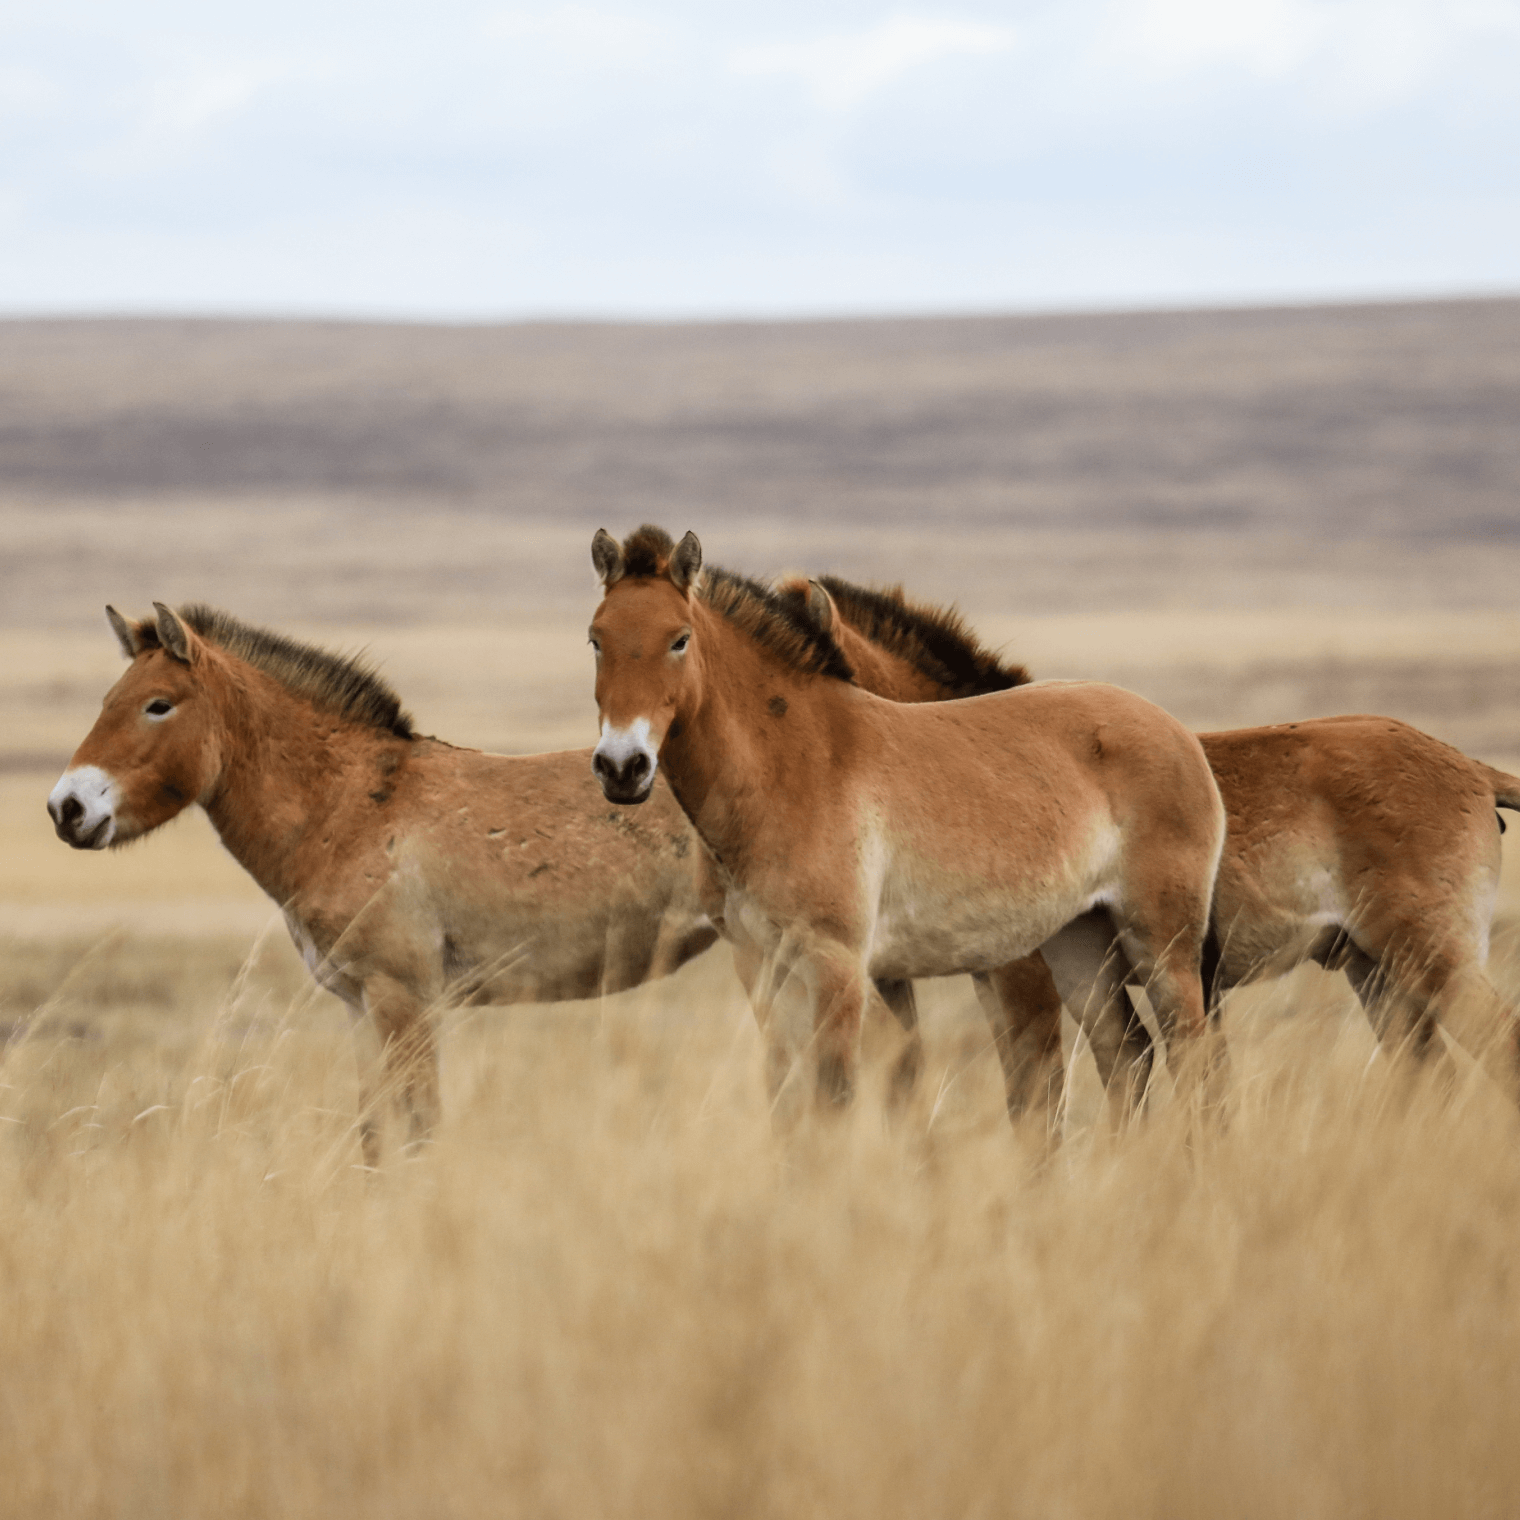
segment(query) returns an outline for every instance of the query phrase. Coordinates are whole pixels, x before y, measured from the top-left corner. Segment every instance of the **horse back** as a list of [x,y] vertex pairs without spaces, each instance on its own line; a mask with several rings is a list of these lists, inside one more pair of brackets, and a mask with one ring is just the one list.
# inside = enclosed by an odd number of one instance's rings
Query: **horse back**
[[[1293,921],[1305,915],[1343,923],[1396,916],[1400,904],[1418,904],[1417,918],[1448,917],[1466,922],[1472,902],[1490,888],[1498,870],[1499,834],[1489,769],[1435,738],[1395,719],[1366,714],[1200,735],[1227,809],[1230,830],[1217,903],[1220,921]],[[1440,926],[1427,922],[1422,932],[1435,933]]]
[[1023,802],[1036,795],[1094,806],[1101,799],[1122,824],[1140,808],[1157,817],[1218,813],[1217,794],[1197,739],[1169,713],[1131,692],[1101,682],[1047,681],[951,702],[904,706],[860,694],[866,713],[878,730],[878,748],[887,768],[911,778],[921,769],[949,788],[962,781],[984,783],[989,794]]

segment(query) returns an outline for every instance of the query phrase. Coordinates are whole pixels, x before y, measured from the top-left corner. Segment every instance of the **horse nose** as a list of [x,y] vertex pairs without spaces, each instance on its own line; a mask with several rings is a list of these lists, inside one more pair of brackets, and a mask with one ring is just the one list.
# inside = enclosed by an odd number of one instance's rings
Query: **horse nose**
[[112,778],[97,766],[71,767],[53,789],[48,800],[48,809],[59,837],[75,849],[104,849],[112,843],[117,833],[117,788]]
[[50,797],[47,806],[58,836],[66,840],[71,838],[79,821],[83,817],[84,807],[77,797],[71,794],[56,802]]
[[639,750],[619,759],[598,751],[593,758],[593,770],[609,798],[631,797],[639,795],[646,789],[652,774],[652,765],[647,755]]

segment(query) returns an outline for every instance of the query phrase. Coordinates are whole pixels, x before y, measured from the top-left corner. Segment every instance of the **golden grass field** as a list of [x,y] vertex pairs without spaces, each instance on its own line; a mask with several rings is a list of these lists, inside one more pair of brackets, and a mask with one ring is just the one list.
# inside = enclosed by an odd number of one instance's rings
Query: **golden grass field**
[[[310,985],[275,913],[194,813],[121,853],[76,855],[54,839],[42,803],[121,663],[98,606],[200,597],[339,648],[368,647],[427,731],[508,751],[590,744],[595,726],[583,629],[594,601],[582,523],[473,518],[464,508],[210,491],[173,502],[42,490],[0,492],[11,599],[0,610],[0,1250],[0,1516],[754,1518],[1507,1517],[1520,1508],[1520,1119],[1469,1062],[1454,1096],[1434,1091],[1380,1054],[1344,982],[1309,967],[1227,1003],[1233,1073],[1227,1126],[1189,1139],[1162,1075],[1152,1113],[1120,1139],[1108,1134],[1092,1064],[1072,1030],[1065,1140],[1051,1164],[1005,1121],[997,1063],[965,979],[921,986],[929,1064],[909,1109],[889,1123],[873,1080],[844,1119],[777,1136],[765,1107],[759,1042],[723,945],[669,980],[595,1003],[443,1013],[445,1121],[434,1146],[373,1176],[358,1167],[353,1059],[343,1009]],[[1117,678],[1208,728],[1364,709],[1393,712],[1494,763],[1520,770],[1520,550],[1511,539],[1313,543],[1293,536],[976,526],[694,516],[710,558],[761,573],[801,564],[956,595],[982,633],[1042,674]],[[1520,847],[1508,842],[1491,971],[1520,1000]],[[508,555],[516,596],[495,607],[472,569]]]
[[[765,1110],[758,1039],[722,945],[675,978],[596,1004],[455,1012],[444,1017],[446,1125],[429,1153],[372,1178],[359,1170],[347,1015],[309,985],[274,913],[194,814],[116,855],[74,854],[54,840],[41,804],[53,776],[24,770],[0,777],[0,1015],[11,1034],[0,1076],[0,1196],[6,1204],[0,1490],[6,1515],[498,1516],[1502,1515],[1520,1492],[1520,1122],[1476,1074],[1452,1104],[1404,1083],[1375,1047],[1345,984],[1313,969],[1232,998],[1227,1026],[1236,1066],[1229,1129],[1189,1150],[1167,1103],[1122,1142],[1108,1138],[1090,1058],[1075,1051],[1065,1146],[1048,1170],[1003,1118],[998,1068],[966,983],[923,989],[930,1065],[909,1113],[890,1125],[872,1088],[843,1123],[778,1139]],[[541,658],[541,637],[437,628],[390,639],[384,662],[430,724],[463,738],[499,733],[504,711],[418,678],[436,660],[503,694],[519,747],[589,739],[584,645],[568,626],[557,643],[559,702],[513,669]],[[1262,629],[1175,616],[1098,629],[1203,708],[1253,654]],[[1438,639],[1482,658],[1482,623],[1388,619],[1375,640],[1396,662]],[[1510,851],[1495,974],[1520,995],[1520,856]],[[118,667],[105,628],[54,647],[97,694]],[[1025,626],[1022,650],[1045,664],[1080,631],[1061,618]],[[66,749],[91,716],[62,699],[34,746]],[[1199,645],[1213,650],[1216,681],[1199,674]]]

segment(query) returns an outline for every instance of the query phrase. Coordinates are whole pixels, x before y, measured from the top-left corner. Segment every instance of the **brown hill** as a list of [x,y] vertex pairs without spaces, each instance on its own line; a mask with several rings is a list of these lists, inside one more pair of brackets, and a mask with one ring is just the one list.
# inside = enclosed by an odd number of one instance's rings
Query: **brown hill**
[[65,320],[0,323],[0,495],[183,498],[236,493],[364,496],[373,512],[420,499],[511,517],[736,522],[765,517],[918,526],[926,520],[1055,530],[1177,528],[1355,537],[1516,537],[1520,521],[1520,299],[1215,312],[740,324],[439,326],[289,321]]

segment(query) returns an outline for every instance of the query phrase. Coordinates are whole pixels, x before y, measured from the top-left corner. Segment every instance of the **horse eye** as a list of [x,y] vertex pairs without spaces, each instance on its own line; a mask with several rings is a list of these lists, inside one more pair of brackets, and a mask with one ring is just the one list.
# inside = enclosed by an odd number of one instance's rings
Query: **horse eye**
[[174,710],[173,704],[165,699],[160,698],[152,701],[145,707],[144,712],[151,717],[164,717]]
[[688,645],[691,635],[686,633],[676,639],[671,646],[671,652],[677,654],[684,652]]

